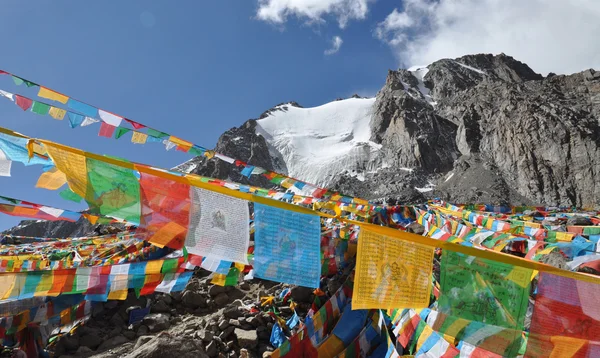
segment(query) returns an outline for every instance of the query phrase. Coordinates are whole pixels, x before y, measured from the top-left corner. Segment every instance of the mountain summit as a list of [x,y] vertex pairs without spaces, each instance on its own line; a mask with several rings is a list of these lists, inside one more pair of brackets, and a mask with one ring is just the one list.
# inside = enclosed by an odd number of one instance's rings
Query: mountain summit
[[[508,55],[479,54],[440,60],[429,65],[388,72],[386,82],[375,98],[353,98],[338,100],[313,108],[303,108],[295,102],[277,105],[256,119],[227,131],[219,139],[216,151],[267,169],[273,169],[305,181],[334,188],[346,194],[371,199],[417,201],[436,196],[455,202],[472,202],[587,206],[600,203],[600,185],[596,184],[596,173],[600,173],[600,129],[598,121],[600,109],[600,73],[591,69],[576,74],[544,77]],[[215,159],[195,158],[177,167],[181,170],[248,183],[236,167]],[[269,185],[263,177],[254,184]]]

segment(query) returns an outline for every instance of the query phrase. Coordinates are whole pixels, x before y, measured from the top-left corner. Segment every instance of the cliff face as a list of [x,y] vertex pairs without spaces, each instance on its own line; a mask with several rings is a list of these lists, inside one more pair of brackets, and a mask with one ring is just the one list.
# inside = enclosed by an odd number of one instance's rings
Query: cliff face
[[[394,199],[413,202],[432,197],[442,197],[453,202],[483,202],[586,206],[600,203],[600,191],[594,177],[600,169],[598,156],[600,92],[600,73],[592,70],[566,76],[549,75],[546,79],[524,64],[508,56],[479,54],[438,61],[427,66],[389,71],[386,82],[377,95],[370,111],[362,114],[369,123],[369,139],[363,141],[363,155],[359,156],[356,150],[347,152],[346,169],[335,168],[336,175],[329,174],[320,184],[333,187],[347,194],[372,199]],[[301,108],[297,103],[275,106],[259,118],[224,133],[218,141],[217,151],[253,164],[290,173],[290,169],[304,160],[303,153],[296,151],[298,137],[273,136],[260,132],[261,122],[276,115],[282,130],[288,125],[287,121],[298,118],[291,109]],[[196,158],[179,168],[217,178],[226,178],[247,183],[248,179],[240,175],[237,168],[219,161]],[[321,122],[324,128],[336,116],[323,110],[327,105],[310,109],[311,121]],[[308,163],[298,179],[319,178],[317,164],[313,169]],[[338,106],[352,106],[351,100],[337,101]],[[340,134],[348,133],[350,128],[339,128]],[[254,184],[269,185],[262,180]]]

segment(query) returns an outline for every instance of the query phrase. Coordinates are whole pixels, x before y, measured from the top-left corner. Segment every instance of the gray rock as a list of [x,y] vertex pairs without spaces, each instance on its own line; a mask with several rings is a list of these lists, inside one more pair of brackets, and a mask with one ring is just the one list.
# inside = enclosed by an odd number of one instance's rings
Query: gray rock
[[213,332],[209,330],[206,330],[202,332],[200,336],[201,340],[206,343],[212,341],[212,340],[214,336]]
[[218,349],[216,341],[211,341],[206,347],[206,354],[210,357],[216,357],[218,354]]
[[[240,327],[241,323],[240,320],[232,319],[229,320],[229,325],[237,327]],[[243,319],[245,322],[245,318],[240,318]]]
[[593,225],[593,224],[590,219],[590,218],[582,216],[571,216],[567,221],[566,225],[569,226],[588,226]]
[[156,313],[168,313],[171,311],[171,307],[164,301],[162,300],[158,300],[151,308],[151,312]]
[[260,340],[263,341],[269,341],[271,335],[271,331],[268,327],[264,326],[260,326],[256,329],[255,333]]
[[137,335],[135,334],[137,333],[131,330],[126,330],[122,333],[127,339],[131,340],[135,339]]
[[162,313],[152,313],[143,318],[142,323],[150,328],[150,332],[156,332],[170,328],[170,315]]
[[229,327],[230,323],[228,321],[224,320],[223,320],[219,322],[218,327],[220,330],[224,330],[225,328]]
[[226,288],[222,286],[214,285],[213,285],[209,288],[208,292],[211,297],[215,297],[220,294],[226,292]]
[[186,306],[192,308],[197,308],[201,307],[202,308],[207,307],[206,300],[206,298],[201,294],[196,292],[190,291],[185,291],[182,296],[182,303]]
[[225,293],[219,293],[214,299],[214,300],[217,305],[218,306],[222,306],[226,305],[229,301],[229,296]]
[[84,346],[94,350],[100,346],[103,341],[103,340],[100,336],[96,335],[85,335],[79,339],[79,345]]
[[238,307],[228,306],[224,308],[223,315],[223,316],[227,317],[225,318],[236,319],[243,316],[243,314],[239,309]]
[[406,229],[407,229],[408,232],[417,234],[418,235],[423,235],[424,231],[425,233],[425,227],[420,224],[416,222],[412,222],[412,223],[408,225]]
[[77,349],[76,354],[77,355],[89,355],[89,354],[94,352],[93,350],[88,347],[84,346],[81,346]]
[[147,335],[150,331],[151,330],[147,327],[149,326],[141,325],[137,328],[136,335],[138,337],[139,337]]
[[235,327],[234,333],[237,338],[238,343],[241,348],[253,349],[258,343],[258,339],[256,331],[246,331]]
[[302,303],[312,303],[311,299],[313,294],[313,289],[305,287],[300,286],[296,286],[291,289],[291,296],[294,300],[295,302]]
[[219,334],[219,338],[224,341],[233,333],[236,328],[237,327],[230,326],[226,328]]
[[129,339],[122,335],[120,335],[103,341],[101,345],[98,348],[99,351],[103,351],[111,348],[116,347],[122,344],[129,342]]

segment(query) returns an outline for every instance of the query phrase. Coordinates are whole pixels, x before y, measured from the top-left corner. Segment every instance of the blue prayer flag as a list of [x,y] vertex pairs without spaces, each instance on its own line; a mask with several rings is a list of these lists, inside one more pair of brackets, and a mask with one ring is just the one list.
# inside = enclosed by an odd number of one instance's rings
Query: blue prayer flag
[[256,203],[255,208],[255,241],[254,264],[255,276],[265,279],[308,287],[318,288],[321,270],[320,247],[320,220],[318,216],[291,212]]

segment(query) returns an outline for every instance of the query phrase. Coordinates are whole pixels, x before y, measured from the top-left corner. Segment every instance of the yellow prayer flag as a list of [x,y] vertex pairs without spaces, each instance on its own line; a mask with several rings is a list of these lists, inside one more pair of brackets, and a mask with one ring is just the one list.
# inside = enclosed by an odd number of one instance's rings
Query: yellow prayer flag
[[227,276],[223,274],[215,273],[211,281],[212,284],[220,286],[225,286],[226,278]]
[[107,299],[110,300],[124,300],[127,298],[128,290],[126,289],[123,290],[111,291],[108,296]]
[[365,309],[378,308],[382,309],[399,308],[423,308],[428,307],[432,285],[432,276],[434,248],[392,237],[385,236],[370,231],[363,227],[358,241],[358,250],[355,281],[355,288],[353,296],[352,309]]
[[146,268],[146,275],[153,274],[160,274],[161,270],[164,260],[150,260],[152,261],[147,261]]
[[193,143],[183,140],[174,136],[170,136],[169,138],[169,142],[170,141],[178,146],[189,149],[190,148],[193,146]]
[[54,279],[54,275],[51,271],[43,274],[34,294],[35,297],[43,296],[47,296],[48,291],[52,288]]
[[63,186],[67,181],[66,175],[55,167],[50,170],[41,174],[36,184],[36,188],[42,188],[50,190],[56,190]]
[[93,225],[95,225],[99,218],[98,216],[85,213],[83,213],[82,216],[83,216]]
[[145,144],[147,140],[148,136],[147,134],[135,131],[134,131],[131,141],[132,143],[141,144]]
[[51,90],[47,88],[40,86],[40,91],[39,89],[38,96],[44,98],[45,98],[56,101],[66,104],[69,99],[70,98],[57,92]]
[[49,111],[49,115],[55,119],[59,120],[63,120],[66,114],[66,111],[62,109],[55,107],[51,107]]
[[4,299],[8,298],[14,286],[16,279],[16,275],[14,274],[3,274],[1,275],[0,276],[0,299]]
[[86,198],[88,182],[86,157],[84,155],[76,154],[60,149],[52,144],[46,144],[47,151],[50,157],[58,169],[66,175],[67,182],[71,190],[83,198]]

